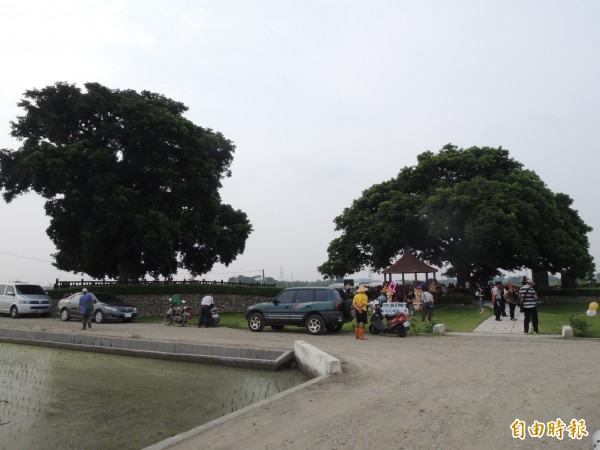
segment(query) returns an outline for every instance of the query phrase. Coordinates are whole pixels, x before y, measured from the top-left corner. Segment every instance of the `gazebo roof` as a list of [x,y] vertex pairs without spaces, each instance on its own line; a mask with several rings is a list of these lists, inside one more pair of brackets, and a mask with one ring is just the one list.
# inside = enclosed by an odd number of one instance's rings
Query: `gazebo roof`
[[407,251],[400,259],[390,266],[383,271],[384,274],[413,273],[433,273],[438,272],[438,269],[428,265],[422,261],[413,254]]

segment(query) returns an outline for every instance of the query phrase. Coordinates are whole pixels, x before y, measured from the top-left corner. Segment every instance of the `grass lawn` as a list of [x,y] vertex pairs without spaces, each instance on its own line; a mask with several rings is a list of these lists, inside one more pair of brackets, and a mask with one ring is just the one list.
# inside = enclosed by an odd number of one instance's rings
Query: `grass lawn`
[[[452,307],[444,307],[434,308],[432,319],[434,323],[444,323],[447,332],[471,332],[482,322],[492,315],[492,308],[484,308],[483,314],[479,312],[479,307],[475,306],[456,306]],[[425,322],[421,322],[420,316],[417,314],[412,322],[416,332],[424,332],[431,331],[426,328]]]
[[[587,305],[579,304],[563,304],[559,305],[542,305],[538,307],[540,332],[544,334],[561,334],[563,325],[568,325],[572,313],[583,317],[590,324],[589,336],[600,338],[600,314],[594,317],[586,316]],[[448,332],[471,332],[483,321],[492,315],[492,308],[485,308],[481,315],[477,306],[436,307],[433,312],[433,323],[443,323]],[[238,329],[247,329],[247,322],[243,313],[220,313],[221,319],[220,326]],[[411,333],[431,333],[431,325],[427,322],[420,322],[420,312],[411,319]],[[162,323],[162,316],[140,318],[138,322],[147,323]],[[354,321],[343,325],[341,333],[354,333]],[[297,332],[302,333],[306,331],[300,327],[289,326],[280,332]],[[196,314],[188,326],[197,326],[198,317]]]
[[590,324],[588,337],[593,337],[600,338],[600,314],[593,317],[586,316],[587,304],[568,304],[542,305],[538,306],[539,324],[540,332],[544,334],[562,334],[562,325],[570,325],[571,313],[584,319]]

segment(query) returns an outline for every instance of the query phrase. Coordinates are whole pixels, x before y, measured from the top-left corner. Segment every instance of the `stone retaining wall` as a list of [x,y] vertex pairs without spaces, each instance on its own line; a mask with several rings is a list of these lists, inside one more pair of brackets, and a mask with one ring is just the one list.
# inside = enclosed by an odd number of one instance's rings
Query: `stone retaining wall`
[[[168,307],[168,296],[160,295],[119,295],[125,302],[138,308],[140,317],[155,316],[162,316]],[[222,312],[245,312],[248,307],[254,304],[272,300],[272,297],[242,295],[222,294],[217,295],[213,295],[216,307]],[[595,297],[554,297],[546,296],[540,298],[542,304],[588,304],[593,301],[600,301]],[[204,294],[189,294],[183,296],[187,305],[191,305],[195,312],[199,311],[200,302]],[[53,311],[56,311],[58,300],[53,300]],[[453,305],[449,304],[443,307],[450,307]],[[479,304],[474,301],[473,304]],[[462,305],[455,305],[458,307]]]
[[[138,308],[140,317],[155,316],[162,316],[165,312],[168,306],[168,296],[160,295],[117,295],[126,303]],[[248,307],[254,304],[272,300],[272,297],[240,295],[220,294],[218,295],[213,295],[215,306],[219,308],[220,312],[245,312]],[[192,307],[196,313],[199,311],[201,299],[206,294],[188,294],[182,296],[186,303]],[[53,311],[57,311],[57,306],[58,300],[53,300]]]

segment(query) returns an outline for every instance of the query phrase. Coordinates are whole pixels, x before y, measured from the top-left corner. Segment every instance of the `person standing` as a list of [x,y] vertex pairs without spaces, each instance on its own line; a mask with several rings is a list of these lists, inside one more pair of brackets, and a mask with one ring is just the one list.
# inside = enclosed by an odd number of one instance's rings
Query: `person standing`
[[365,340],[365,328],[367,321],[367,309],[368,297],[365,293],[369,290],[363,286],[359,286],[353,299],[353,307],[356,313],[355,335],[356,339]]
[[202,298],[201,302],[200,311],[200,315],[198,323],[198,327],[201,327],[203,324],[206,328],[210,326],[210,320],[211,310],[214,304],[214,300],[210,291],[207,295]]
[[415,295],[414,290],[410,287],[406,296],[407,309],[408,309],[410,316],[414,316],[415,312],[414,303],[415,299]]
[[531,322],[533,326],[533,334],[539,333],[538,326],[538,317],[536,301],[538,297],[533,287],[534,283],[532,279],[528,279],[523,287],[520,287],[519,294],[524,313],[524,333],[529,334],[529,323]]
[[422,321],[424,321],[426,316],[428,316],[428,321],[432,322],[432,315],[434,303],[434,299],[433,295],[429,291],[429,287],[425,286],[422,293],[422,302],[421,309]]
[[476,288],[475,295],[478,299],[479,301],[480,313],[481,315],[484,311],[484,293],[483,289],[478,285],[480,284],[476,284]]
[[519,302],[520,298],[518,292],[517,292],[514,284],[508,284],[508,290],[505,292],[504,297],[509,306],[510,321],[516,321],[515,314],[515,310],[516,306]]
[[79,299],[78,312],[81,316],[82,324],[82,330],[86,330],[86,324],[91,330],[91,321],[93,310],[93,298],[86,288],[82,288],[82,294]]
[[491,295],[494,309],[495,321],[501,321],[502,309],[502,294],[500,289],[501,285],[501,281],[497,281],[493,287],[492,286]]

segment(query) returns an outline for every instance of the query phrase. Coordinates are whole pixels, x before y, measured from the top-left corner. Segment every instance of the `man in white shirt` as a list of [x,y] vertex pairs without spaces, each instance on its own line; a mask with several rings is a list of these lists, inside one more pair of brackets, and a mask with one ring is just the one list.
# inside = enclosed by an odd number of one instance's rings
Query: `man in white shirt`
[[198,323],[198,327],[201,327],[203,325],[208,328],[210,324],[210,317],[211,313],[210,311],[214,304],[214,300],[211,293],[209,293],[203,297],[201,301],[199,322]]
[[494,313],[497,321],[501,321],[502,309],[502,299],[501,282],[497,281],[491,291],[492,300],[494,308]]
[[422,293],[422,303],[421,307],[422,321],[424,321],[426,316],[428,316],[428,321],[432,322],[432,313],[433,309],[434,299],[433,295],[429,291],[429,287],[425,286]]

